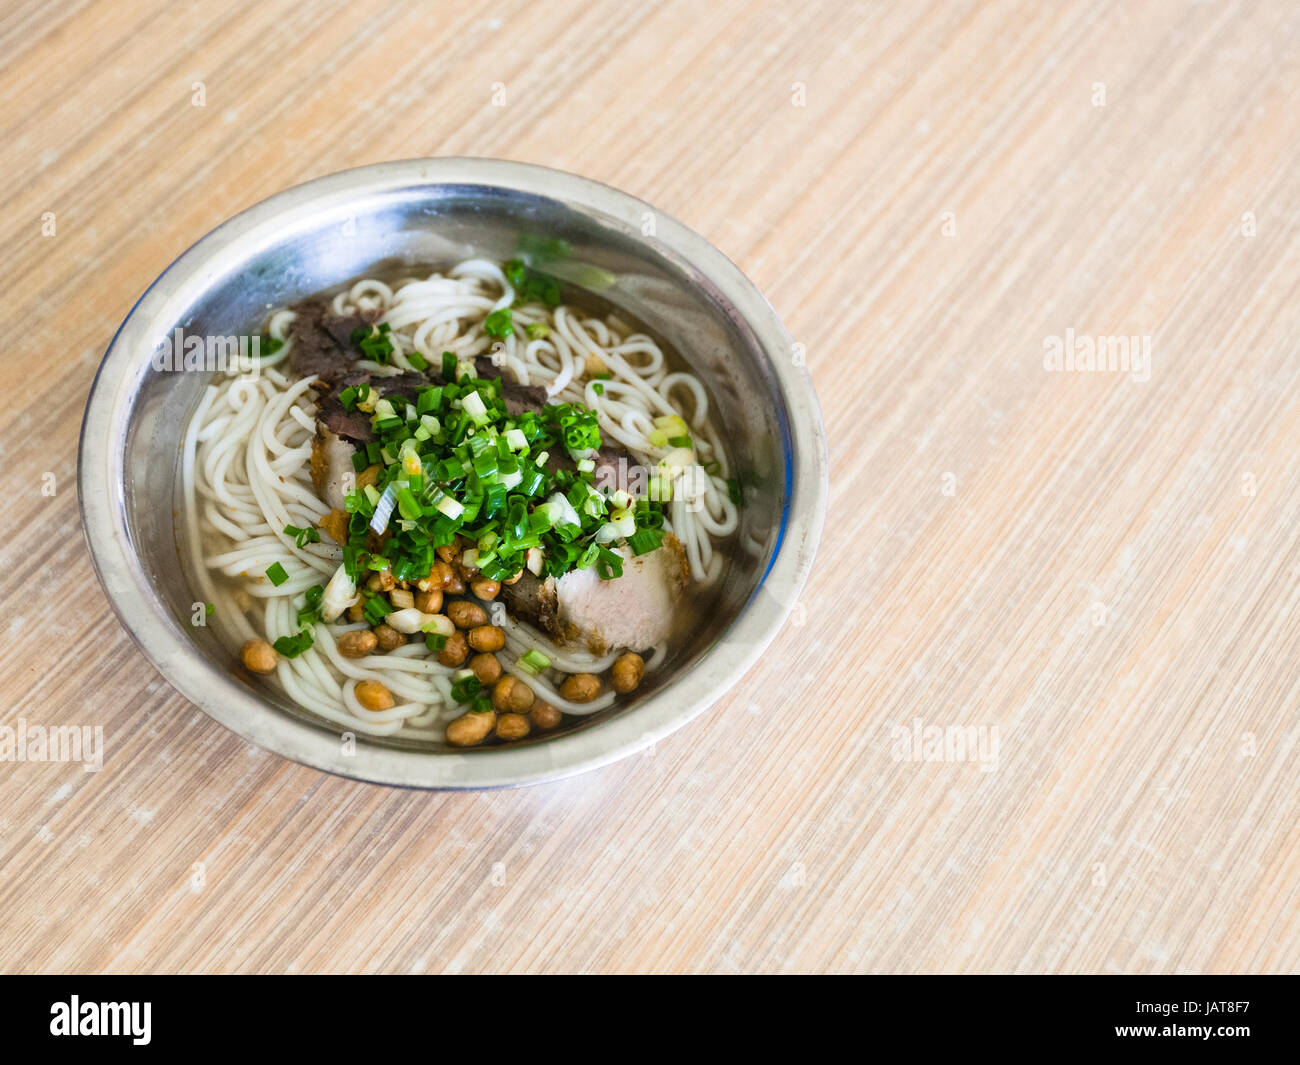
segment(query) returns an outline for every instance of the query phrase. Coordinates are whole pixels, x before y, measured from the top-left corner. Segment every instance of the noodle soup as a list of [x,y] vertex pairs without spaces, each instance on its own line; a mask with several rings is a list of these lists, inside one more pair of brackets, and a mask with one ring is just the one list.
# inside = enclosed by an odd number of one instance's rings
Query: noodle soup
[[520,260],[500,263],[474,259],[441,271],[418,270],[401,277],[361,279],[334,294],[275,310],[267,320],[263,354],[215,375],[184,434],[183,477],[185,533],[201,591],[215,610],[214,624],[238,649],[239,667],[271,678],[302,709],[347,731],[464,747],[500,745],[542,735],[627,699],[673,655],[726,570],[725,541],[736,531],[741,497],[703,385],[636,324],[591,304],[572,305],[558,280]]

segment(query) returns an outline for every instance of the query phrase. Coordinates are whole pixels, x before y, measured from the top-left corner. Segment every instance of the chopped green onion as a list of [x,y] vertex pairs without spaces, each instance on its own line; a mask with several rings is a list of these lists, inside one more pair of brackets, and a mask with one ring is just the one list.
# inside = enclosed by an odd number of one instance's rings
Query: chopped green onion
[[535,673],[540,673],[550,667],[551,663],[549,658],[544,654],[536,649],[530,649],[517,660],[517,664],[526,669]]
[[363,609],[365,620],[371,625],[378,625],[393,609],[390,603],[380,595],[372,595],[366,599]]
[[626,539],[629,546],[635,555],[643,555],[655,550],[661,545],[663,537],[662,529],[642,528]]
[[293,636],[281,636],[274,641],[273,646],[278,653],[288,658],[294,658],[312,646],[314,641],[310,632],[304,630]]
[[276,562],[266,569],[266,575],[276,587],[281,586],[289,580],[289,576],[281,563]]
[[462,397],[462,406],[466,413],[479,425],[485,425],[489,419],[486,407],[483,399],[477,391],[471,391]]
[[490,336],[497,338],[502,338],[512,335],[514,331],[511,310],[507,306],[491,312],[484,321],[484,330]]

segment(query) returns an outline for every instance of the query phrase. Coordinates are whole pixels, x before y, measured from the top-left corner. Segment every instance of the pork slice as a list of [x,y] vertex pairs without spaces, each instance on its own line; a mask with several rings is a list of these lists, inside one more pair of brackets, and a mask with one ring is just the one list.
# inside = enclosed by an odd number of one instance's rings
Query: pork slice
[[572,571],[557,580],[550,577],[540,580],[526,572],[517,585],[502,588],[511,612],[547,631],[560,644],[583,644],[591,653],[601,655],[613,649],[647,650],[667,640],[678,626],[681,597],[689,578],[689,565],[679,540],[667,533],[660,548],[638,557],[625,548],[622,576],[602,581],[595,568]]
[[356,450],[356,445],[333,430],[322,420],[318,419],[310,457],[310,471],[313,485],[319,498],[332,509],[343,510],[345,505],[347,474],[355,475],[352,457]]

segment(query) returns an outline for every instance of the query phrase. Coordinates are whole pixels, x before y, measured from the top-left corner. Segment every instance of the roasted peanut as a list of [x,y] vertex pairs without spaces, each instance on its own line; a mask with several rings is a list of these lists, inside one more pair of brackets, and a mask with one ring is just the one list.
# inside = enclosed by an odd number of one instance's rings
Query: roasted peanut
[[503,583],[506,585],[514,585],[522,578],[525,571],[522,567],[519,571],[512,576],[506,579]]
[[437,653],[438,660],[442,665],[450,667],[459,667],[463,665],[469,655],[469,647],[464,633],[458,630],[448,637],[443,649]]
[[450,564],[457,561],[461,553],[461,548],[457,539],[450,544],[441,546],[435,549],[436,556],[445,563]]
[[571,702],[580,703],[588,702],[596,698],[601,692],[601,681],[597,676],[588,673],[571,674],[563,683],[559,692],[563,698]]
[[519,713],[529,710],[535,701],[535,695],[531,688],[513,676],[504,676],[494,686],[492,692],[492,701],[498,711]]
[[415,608],[426,614],[435,614],[441,612],[444,596],[440,586],[435,586],[417,593],[414,598],[414,604]]
[[512,741],[521,739],[527,736],[530,731],[529,719],[521,714],[507,713],[499,716],[495,726],[496,736],[505,741]]
[[505,634],[501,628],[491,625],[480,625],[469,630],[467,637],[470,647],[479,652],[495,652],[501,650],[505,644]]
[[500,582],[484,578],[472,581],[470,585],[471,592],[480,599],[493,600],[499,595],[501,587]]
[[357,700],[365,709],[373,711],[381,711],[391,709],[395,704],[394,696],[381,682],[365,680],[358,683],[355,688],[355,693]]
[[426,585],[430,588],[444,589],[449,581],[455,577],[450,565],[444,561],[438,560],[432,564]]
[[359,658],[367,656],[375,650],[379,642],[378,637],[372,632],[368,630],[353,630],[345,633],[338,639],[338,650],[344,656],[350,658]]
[[465,583],[453,573],[444,586],[444,593],[452,595],[464,595],[466,588]]
[[396,588],[397,583],[390,571],[384,570],[370,574],[366,581],[366,588],[373,593],[388,592]]
[[358,622],[364,620],[364,603],[361,599],[347,608],[346,615],[350,622]]
[[[488,619],[486,611],[478,604],[463,600],[459,600],[447,605],[445,612],[447,616],[457,628],[470,629],[485,625]],[[495,648],[482,648],[487,649],[495,650]]]
[[446,729],[445,738],[449,744],[457,746],[472,746],[482,742],[492,730],[496,722],[497,716],[493,711],[476,712],[470,711],[449,723]]
[[558,709],[546,702],[537,702],[531,710],[530,717],[532,724],[541,729],[548,730],[555,728],[561,723],[562,715]]
[[502,673],[502,666],[494,653],[481,653],[473,656],[469,661],[468,665],[482,685],[486,686],[495,684],[500,678]]
[[635,653],[629,652],[620,656],[613,664],[611,672],[612,685],[616,692],[625,693],[633,691],[639,686],[644,676],[645,666],[643,658]]
[[277,653],[272,645],[268,641],[257,639],[245,641],[241,649],[241,659],[245,667],[253,672],[261,674],[269,674],[276,669],[278,658]]
[[373,633],[377,639],[378,649],[385,653],[392,651],[406,644],[406,637],[389,626],[384,624],[380,624],[374,628]]

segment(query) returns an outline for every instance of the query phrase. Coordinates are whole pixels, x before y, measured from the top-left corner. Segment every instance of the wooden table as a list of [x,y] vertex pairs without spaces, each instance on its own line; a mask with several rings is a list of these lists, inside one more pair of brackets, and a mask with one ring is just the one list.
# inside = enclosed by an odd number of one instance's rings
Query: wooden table
[[[1294,3],[810,3],[185,3],[8,3],[0,21],[3,325],[3,723],[102,725],[104,768],[0,761],[0,968],[12,971],[1279,971],[1300,969],[1300,463],[1300,11]],[[797,619],[725,700],[649,754],[555,786],[483,794],[406,794],[331,778],[251,748],[173,692],[122,632],[94,580],[79,528],[74,483],[79,416],[100,354],[136,296],[182,250],[224,218],[283,187],[358,163],[439,153],[489,155],[548,164],[612,183],[666,210],[716,243],[760,285],[806,349],[833,445],[828,530]],[[1150,348],[1151,364],[1086,372],[1047,368],[1069,342]],[[983,740],[971,749],[933,747],[928,735]]]

